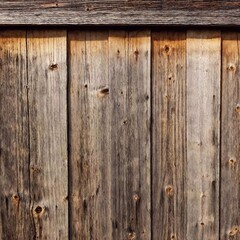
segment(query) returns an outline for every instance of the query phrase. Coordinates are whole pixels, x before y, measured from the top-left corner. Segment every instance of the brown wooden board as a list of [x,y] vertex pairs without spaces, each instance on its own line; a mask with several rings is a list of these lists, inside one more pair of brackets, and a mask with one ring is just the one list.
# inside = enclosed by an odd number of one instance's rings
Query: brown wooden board
[[1,31],[0,34],[0,239],[30,239],[34,236],[33,223],[30,212],[30,192],[29,185],[30,181],[29,174],[29,148],[28,125],[28,99],[27,62],[26,39],[26,31]]
[[30,161],[30,181],[31,207],[34,223],[35,235],[36,239],[68,239],[68,167],[67,144],[67,67],[66,31],[59,31],[51,30],[49,31],[31,31],[27,33],[28,82],[29,116]]
[[222,101],[221,110],[222,108],[221,129],[222,134],[221,141],[221,209],[220,213],[221,219],[221,223],[220,227],[221,231],[221,240],[228,239],[236,240],[240,239],[240,171],[239,167],[240,153],[240,95],[239,69],[240,47],[240,34],[236,32],[222,33]]
[[197,239],[195,240],[205,239],[212,240],[219,239],[219,178],[220,156],[220,110],[221,50],[221,36],[219,31],[188,31],[187,36],[187,106],[186,110],[187,118],[187,167],[186,174],[187,200],[187,239]]
[[185,183],[186,169],[186,81],[186,32],[154,32],[152,38],[153,51],[152,62],[152,155],[152,225],[153,239],[184,239],[186,235],[186,187]]

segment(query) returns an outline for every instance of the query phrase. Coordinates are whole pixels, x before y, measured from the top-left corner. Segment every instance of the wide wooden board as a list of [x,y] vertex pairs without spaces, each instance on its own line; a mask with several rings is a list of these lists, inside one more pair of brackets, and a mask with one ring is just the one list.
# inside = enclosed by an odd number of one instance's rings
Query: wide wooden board
[[70,179],[71,187],[70,192],[71,220],[70,224],[72,236],[76,239],[149,239],[150,235],[150,115],[150,31],[130,32],[88,32],[74,31],[69,33],[69,49],[70,83],[69,87],[70,105],[69,113],[70,117],[69,135],[70,143]]
[[186,167],[186,100],[186,32],[154,32],[152,38],[153,53],[152,60],[152,128],[152,174],[152,227],[153,239],[185,239],[186,233],[186,187],[185,183]]
[[67,60],[66,37],[66,31],[59,30],[50,30],[46,31],[42,30],[40,31],[29,31],[27,36],[28,66],[27,70],[28,74],[29,122],[30,158],[30,179],[31,209],[33,217],[35,230],[35,235],[37,239],[68,239],[68,166],[67,143]]
[[219,182],[220,152],[220,84],[221,76],[220,72],[221,68],[221,40],[219,31],[188,31],[187,36],[187,106],[186,110],[187,118],[187,165],[186,176],[187,198],[187,239],[193,239],[198,240],[202,239],[215,240],[219,238]]

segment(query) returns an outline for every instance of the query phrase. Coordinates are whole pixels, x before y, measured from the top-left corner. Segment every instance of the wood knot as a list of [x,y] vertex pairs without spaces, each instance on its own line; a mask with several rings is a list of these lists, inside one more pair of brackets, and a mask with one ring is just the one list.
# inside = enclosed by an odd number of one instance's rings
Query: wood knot
[[200,225],[203,226],[205,225],[204,222],[201,222]]
[[134,240],[136,237],[136,233],[134,232],[130,232],[128,235],[128,240]]
[[235,166],[237,162],[236,159],[232,158],[230,158],[229,161],[230,166]]
[[41,171],[40,167],[35,166],[31,166],[31,169],[34,175],[35,174],[42,172]]
[[239,113],[240,113],[240,105],[238,104],[235,109],[236,112]]
[[16,194],[15,193],[12,197],[13,199],[19,201],[19,196]]
[[240,228],[238,226],[234,226],[229,232],[229,236],[233,237],[234,236],[239,232],[240,232]]
[[20,198],[18,194],[14,194],[12,197],[12,200],[14,204],[18,206],[20,201]]
[[100,97],[104,97],[108,95],[109,95],[109,88],[107,87],[105,87],[98,90],[98,96]]
[[207,196],[203,193],[201,193],[201,198],[205,198]]
[[229,64],[229,66],[227,68],[228,71],[235,71],[236,70],[236,66],[232,64]]
[[172,239],[176,240],[175,235],[173,233],[171,236],[171,240]]
[[58,64],[56,63],[51,63],[49,67],[50,71],[51,69],[52,71],[57,69],[58,68]]
[[166,194],[170,197],[174,195],[173,187],[171,186],[166,186],[165,190]]
[[133,196],[133,200],[136,202],[137,202],[141,199],[140,198],[138,194],[134,194]]
[[164,49],[164,53],[167,55],[169,55],[170,51],[170,47],[167,45],[165,45],[163,49]]
[[39,217],[43,215],[42,214],[44,213],[44,208],[40,206],[37,206],[34,210],[34,215],[35,217]]
[[135,54],[136,62],[138,60],[139,52],[137,49],[134,53]]

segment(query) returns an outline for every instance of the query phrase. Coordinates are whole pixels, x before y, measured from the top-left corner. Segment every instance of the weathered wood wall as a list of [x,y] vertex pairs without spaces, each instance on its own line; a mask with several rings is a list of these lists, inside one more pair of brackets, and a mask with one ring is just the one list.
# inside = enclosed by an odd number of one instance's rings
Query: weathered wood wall
[[1,30],[0,35],[0,239],[7,240],[37,239],[124,240],[142,239],[147,240],[240,240],[240,130],[239,33],[206,30],[170,31],[159,31],[147,29],[131,30]]

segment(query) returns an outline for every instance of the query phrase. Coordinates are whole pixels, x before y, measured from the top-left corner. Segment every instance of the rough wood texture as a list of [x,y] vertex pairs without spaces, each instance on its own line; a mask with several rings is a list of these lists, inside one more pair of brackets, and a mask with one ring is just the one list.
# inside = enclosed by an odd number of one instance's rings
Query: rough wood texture
[[67,61],[66,56],[66,31],[29,31],[27,40],[28,60],[29,115],[30,145],[30,179],[31,207],[35,228],[35,235],[36,239],[68,239],[68,202],[67,198],[68,190],[67,137],[67,76],[66,65]]
[[[66,30],[0,31],[0,240],[51,239],[110,240],[187,240],[240,240],[240,185],[239,161],[240,149],[240,131],[239,72],[240,34],[236,32],[224,32],[222,38],[222,60],[221,55],[221,35],[219,31],[164,31],[152,32],[152,42],[150,30],[123,30],[99,31],[69,30],[68,42]],[[220,1],[194,2],[188,4],[193,12],[200,7],[212,9],[217,5],[221,10]],[[120,11],[140,10],[147,2],[140,0],[138,6],[130,0],[119,6]],[[179,10],[185,1],[166,2],[160,7]],[[160,6],[161,1],[149,1],[149,8]],[[58,1],[59,7],[81,6],[82,2],[63,6]],[[100,1],[96,1],[91,5],[94,10],[101,6]],[[119,1],[114,1],[106,10],[118,6]],[[35,3],[27,1],[25,5],[32,4],[29,8],[35,11]],[[238,3],[230,1],[229,9],[236,7]],[[90,2],[84,2],[87,7]],[[0,8],[6,3],[0,3]],[[16,3],[12,0],[9,5]]]
[[69,33],[69,58],[69,88],[70,108],[69,113],[70,119],[69,126],[70,176],[70,194],[71,234],[73,239],[111,239],[111,230],[112,226],[111,217],[111,162],[110,139],[111,134],[109,92],[108,61],[108,31],[103,32],[73,32]]
[[28,115],[27,92],[26,41],[26,31],[1,31],[0,34],[0,118],[0,239],[32,239],[33,235],[33,226],[30,214],[29,189],[29,152],[28,129]]
[[152,128],[152,219],[153,239],[158,239],[162,240],[169,239],[185,239],[186,233],[186,202],[185,185],[186,163],[186,130],[185,121],[186,115],[185,108],[186,88],[185,90],[186,80],[186,66],[185,62],[186,48],[186,34],[183,32],[157,32],[152,35],[153,54],[152,59],[153,67],[152,78],[153,76],[152,91],[152,119],[153,123]]
[[148,30],[138,32],[110,32],[110,37],[108,32],[73,32],[69,33],[70,57],[70,118],[70,166],[71,178],[70,182],[71,232],[74,239],[150,239],[150,142],[149,138],[150,110],[149,100],[150,96],[150,34]]
[[208,31],[189,31],[187,35],[187,128],[187,170],[186,174],[187,182],[187,239],[202,239],[215,240],[219,238],[219,149],[220,115],[220,83],[221,49],[220,32]]
[[240,26],[240,1],[204,1],[200,0],[194,1],[183,0],[179,1],[169,0],[154,0],[148,1],[144,0],[118,1],[111,0],[79,1],[65,1],[61,0],[57,1],[44,0],[32,1],[17,0],[13,1],[0,1],[0,25],[111,25],[170,25],[175,26],[188,25],[227,26]]
[[112,209],[113,231],[112,239],[142,239],[146,240],[150,239],[151,230],[150,217],[150,206],[151,198],[150,193],[151,189],[150,184],[150,96],[150,62],[151,52],[150,48],[151,42],[150,37],[150,33],[147,29],[146,31],[121,32],[110,32],[109,43],[109,68],[111,112],[112,117],[111,122],[112,129],[111,132],[112,186]]
[[239,126],[240,124],[240,93],[239,70],[240,48],[240,33],[224,33],[222,39],[222,108],[222,116],[221,131],[222,135],[221,140],[221,195],[221,236],[221,240],[229,239],[234,240],[240,239],[240,171],[239,167],[240,153],[240,130]]

